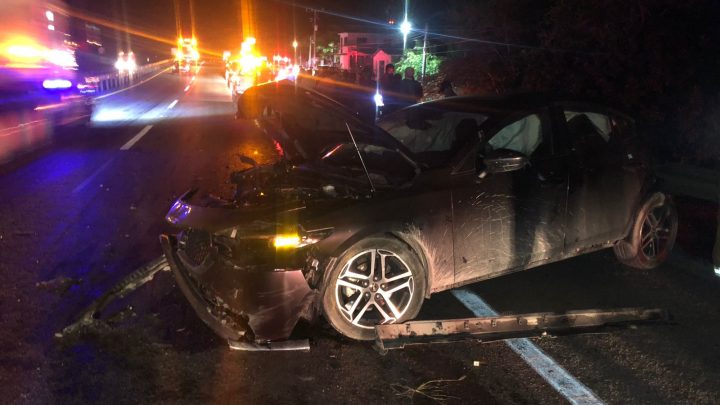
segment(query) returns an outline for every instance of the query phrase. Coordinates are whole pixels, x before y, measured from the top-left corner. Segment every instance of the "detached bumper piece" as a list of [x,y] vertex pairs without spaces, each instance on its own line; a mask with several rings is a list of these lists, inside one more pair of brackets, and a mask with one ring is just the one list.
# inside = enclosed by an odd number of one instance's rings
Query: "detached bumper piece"
[[243,351],[310,351],[309,339],[302,339],[300,340],[290,340],[274,342],[256,343],[241,341],[228,340],[229,349]]
[[382,353],[392,349],[400,349],[412,344],[439,343],[467,340],[477,340],[483,342],[513,338],[541,336],[549,334],[561,334],[580,333],[608,326],[621,326],[633,323],[648,322],[669,322],[671,318],[668,312],[662,309],[622,308],[621,309],[572,311],[564,313],[555,313],[551,312],[448,320],[411,321],[400,324],[379,325],[375,327],[377,337],[376,341],[377,349]]

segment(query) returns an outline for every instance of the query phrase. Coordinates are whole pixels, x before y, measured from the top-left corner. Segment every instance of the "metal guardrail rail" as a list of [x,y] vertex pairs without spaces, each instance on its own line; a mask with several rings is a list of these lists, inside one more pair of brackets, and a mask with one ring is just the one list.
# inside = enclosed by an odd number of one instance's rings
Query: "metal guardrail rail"
[[150,64],[139,66],[133,73],[124,73],[116,72],[108,74],[92,76],[86,76],[85,81],[89,84],[95,84],[97,87],[96,94],[98,95],[128,87],[150,75],[171,67],[174,59],[167,59]]

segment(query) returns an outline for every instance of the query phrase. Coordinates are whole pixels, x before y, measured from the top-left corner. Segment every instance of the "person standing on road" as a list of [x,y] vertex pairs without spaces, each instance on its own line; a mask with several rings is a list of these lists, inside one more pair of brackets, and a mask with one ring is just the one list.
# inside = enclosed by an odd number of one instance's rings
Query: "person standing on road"
[[385,67],[385,72],[380,78],[380,90],[384,98],[387,92],[389,98],[389,93],[395,92],[399,89],[396,88],[394,76],[395,74],[395,68],[393,64],[387,64]]
[[397,109],[399,101],[398,97],[401,93],[400,89],[401,81],[397,79],[394,64],[389,64],[385,66],[385,73],[381,76],[379,85],[384,105],[382,108],[383,114],[387,114]]
[[417,103],[422,99],[423,95],[423,90],[422,86],[414,77],[414,68],[410,67],[406,67],[404,74],[405,76],[401,84],[401,91],[403,95],[403,100],[408,104],[413,104]]

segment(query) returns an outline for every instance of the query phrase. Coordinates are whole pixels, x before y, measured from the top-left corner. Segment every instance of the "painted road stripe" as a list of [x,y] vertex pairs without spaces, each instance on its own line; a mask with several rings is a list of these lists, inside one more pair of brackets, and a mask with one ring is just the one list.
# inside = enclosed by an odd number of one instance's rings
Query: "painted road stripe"
[[166,108],[168,109],[172,109],[178,102],[177,98],[176,100],[175,100]]
[[185,92],[189,91],[190,87],[190,85],[187,85],[184,89]]
[[114,158],[107,161],[97,169],[87,178],[81,183],[72,190],[72,194],[75,194],[83,189],[93,180],[106,168],[111,164]]
[[139,132],[125,144],[119,149],[122,150],[128,150],[145,135],[152,129],[153,125],[147,125]]
[[[546,354],[536,345],[527,338],[505,339],[506,344],[557,391],[562,395],[572,404],[605,404],[591,390],[575,378]],[[498,315],[480,296],[467,289],[452,290],[452,294],[477,317]]]

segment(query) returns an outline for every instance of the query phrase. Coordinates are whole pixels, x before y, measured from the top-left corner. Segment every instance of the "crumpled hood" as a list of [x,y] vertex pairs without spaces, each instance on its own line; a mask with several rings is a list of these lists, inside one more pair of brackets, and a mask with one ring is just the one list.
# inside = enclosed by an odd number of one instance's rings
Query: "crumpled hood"
[[265,229],[288,221],[291,217],[295,218],[308,207],[347,200],[355,200],[368,196],[368,190],[361,187],[355,187],[326,175],[321,174],[306,167],[288,166],[284,161],[275,164],[258,166],[231,174],[231,182],[237,184],[237,192],[231,201],[212,196],[201,196],[196,189],[186,192],[177,199],[166,216],[167,221],[180,228],[195,228],[215,232],[240,224],[247,229]]

